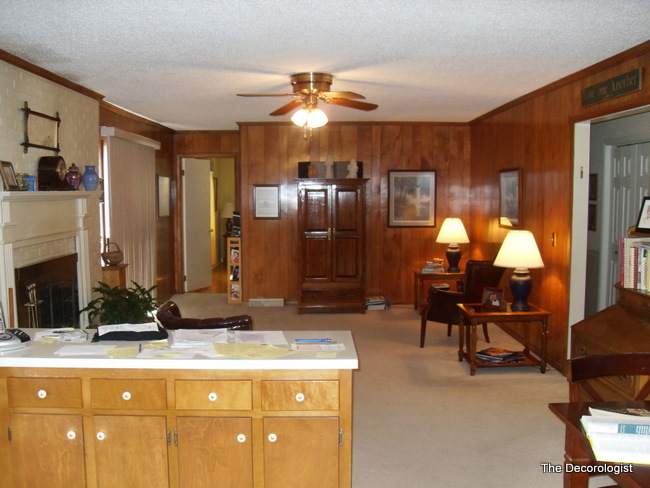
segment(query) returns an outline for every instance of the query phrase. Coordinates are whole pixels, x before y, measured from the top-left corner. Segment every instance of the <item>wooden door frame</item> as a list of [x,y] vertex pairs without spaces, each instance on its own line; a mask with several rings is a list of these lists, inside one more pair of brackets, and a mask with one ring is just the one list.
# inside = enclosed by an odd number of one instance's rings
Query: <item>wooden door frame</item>
[[177,293],[183,293],[185,272],[183,254],[184,249],[183,230],[183,194],[182,159],[190,158],[195,159],[231,158],[234,160],[235,176],[235,208],[241,209],[241,166],[239,153],[232,153],[217,152],[213,153],[176,153],[175,158],[173,172],[174,179],[176,183],[175,188],[175,194],[173,199],[175,203],[173,215],[174,247],[174,278],[175,288]]

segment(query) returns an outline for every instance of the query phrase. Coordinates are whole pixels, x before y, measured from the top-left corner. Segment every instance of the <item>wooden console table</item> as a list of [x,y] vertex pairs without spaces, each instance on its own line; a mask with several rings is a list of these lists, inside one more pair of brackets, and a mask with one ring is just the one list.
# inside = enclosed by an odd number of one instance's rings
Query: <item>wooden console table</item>
[[[459,327],[459,348],[458,355],[459,361],[467,360],[470,364],[470,375],[475,375],[476,368],[495,367],[506,367],[535,366],[539,365],[541,373],[546,373],[546,360],[548,333],[548,317],[552,314],[532,305],[530,311],[520,312],[514,312],[509,309],[505,311],[496,310],[477,303],[471,304],[461,304],[457,306],[462,310],[463,322]],[[524,322],[525,326],[524,333],[524,351],[516,351],[525,360],[521,362],[505,363],[489,363],[482,361],[476,357],[476,345],[477,341],[476,326],[484,324],[489,322]],[[539,360],[531,355],[529,351],[529,340],[530,322],[541,322],[541,348]]]
[[414,270],[414,309],[422,311],[426,306],[426,302],[428,298],[428,293],[425,287],[426,283],[431,282],[462,280],[465,274],[464,272],[452,273],[424,273]]
[[589,472],[583,472],[582,468],[595,463],[603,467],[603,473],[608,475],[617,482],[619,486],[626,488],[644,488],[650,486],[650,466],[633,464],[631,472],[616,473],[613,469],[607,470],[608,465],[613,468],[619,463],[596,463],[590,444],[581,426],[580,419],[583,415],[588,414],[588,407],[605,408],[629,408],[629,407],[650,409],[650,402],[614,402],[576,403],[549,403],[550,410],[565,424],[565,463],[563,472],[564,480],[563,488],[587,488],[589,484]]

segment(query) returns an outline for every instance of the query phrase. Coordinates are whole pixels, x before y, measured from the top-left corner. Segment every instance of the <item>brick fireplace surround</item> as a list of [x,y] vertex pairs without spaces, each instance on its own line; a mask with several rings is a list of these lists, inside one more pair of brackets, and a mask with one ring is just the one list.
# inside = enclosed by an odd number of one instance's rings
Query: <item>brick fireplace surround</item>
[[[27,324],[17,324],[15,269],[73,254],[78,253],[77,276],[80,309],[90,300],[92,287],[101,279],[99,221],[99,192],[73,191],[52,192],[0,192],[0,300],[4,313],[5,320],[8,326],[27,327]],[[85,326],[85,317],[81,318],[81,325]]]

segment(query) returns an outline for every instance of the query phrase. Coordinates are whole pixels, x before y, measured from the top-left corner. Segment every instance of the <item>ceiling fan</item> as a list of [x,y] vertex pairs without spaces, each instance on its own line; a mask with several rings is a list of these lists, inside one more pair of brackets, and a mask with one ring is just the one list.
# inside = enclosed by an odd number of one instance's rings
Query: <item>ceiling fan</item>
[[294,97],[292,101],[270,113],[271,116],[277,116],[284,115],[304,104],[304,108],[299,111],[292,117],[292,121],[298,126],[307,126],[311,128],[320,127],[327,123],[327,116],[316,106],[319,100],[324,102],[360,110],[369,111],[376,109],[378,105],[358,100],[366,98],[362,95],[348,91],[329,91],[333,78],[331,74],[325,73],[305,72],[294,74],[290,77],[293,93],[269,94],[237,94],[238,96],[251,97]]

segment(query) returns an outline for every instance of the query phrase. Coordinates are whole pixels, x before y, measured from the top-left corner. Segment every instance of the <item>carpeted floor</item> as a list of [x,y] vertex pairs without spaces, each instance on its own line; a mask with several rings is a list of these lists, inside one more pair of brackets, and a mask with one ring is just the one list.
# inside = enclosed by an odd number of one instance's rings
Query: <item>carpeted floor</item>
[[[298,315],[295,306],[275,307],[250,307],[246,304],[227,305],[225,295],[204,293],[187,293],[173,297],[184,316],[199,317],[250,314],[257,330],[351,330],[355,340],[360,366],[354,377],[353,426],[353,488],[466,488],[479,486],[492,487],[553,488],[562,486],[562,475],[543,472],[542,463],[562,464],[564,448],[564,428],[547,407],[547,403],[567,401],[567,383],[563,376],[552,369],[542,376],[537,368],[479,369],[474,377],[470,377],[468,365],[457,360],[457,329],[447,338],[446,325],[429,323],[425,348],[419,348],[419,314],[410,306],[394,306],[390,310],[353,314]],[[520,345],[496,326],[490,325],[490,345],[519,350]],[[596,478],[590,486],[595,487],[611,483],[607,478]],[[480,334],[479,347],[485,345]]]

